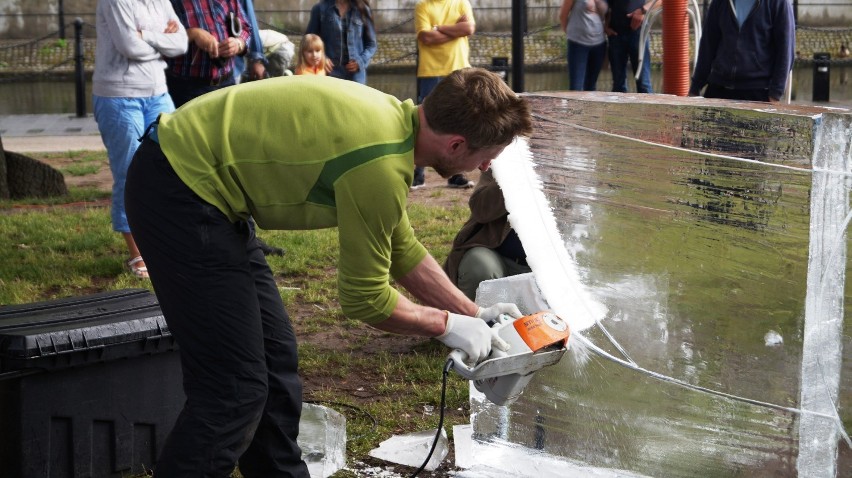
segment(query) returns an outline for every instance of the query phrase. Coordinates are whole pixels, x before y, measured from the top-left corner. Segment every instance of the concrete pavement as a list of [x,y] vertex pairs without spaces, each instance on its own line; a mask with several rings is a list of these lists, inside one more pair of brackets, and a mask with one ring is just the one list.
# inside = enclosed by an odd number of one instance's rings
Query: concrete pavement
[[72,114],[34,114],[32,115],[12,115],[0,116],[0,135],[5,150],[22,153],[31,152],[60,152],[84,150],[105,150],[96,123],[92,115],[80,118]]

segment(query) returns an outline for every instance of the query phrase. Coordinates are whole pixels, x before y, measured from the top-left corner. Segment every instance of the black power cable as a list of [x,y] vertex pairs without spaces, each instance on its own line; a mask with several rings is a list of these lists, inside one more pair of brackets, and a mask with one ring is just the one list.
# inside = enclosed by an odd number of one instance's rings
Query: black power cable
[[431,458],[443,429],[446,390],[448,374],[454,363],[453,359],[449,358],[446,363],[443,369],[442,385],[440,405],[439,423],[433,443],[429,453],[423,463],[409,478],[415,478],[426,466]]

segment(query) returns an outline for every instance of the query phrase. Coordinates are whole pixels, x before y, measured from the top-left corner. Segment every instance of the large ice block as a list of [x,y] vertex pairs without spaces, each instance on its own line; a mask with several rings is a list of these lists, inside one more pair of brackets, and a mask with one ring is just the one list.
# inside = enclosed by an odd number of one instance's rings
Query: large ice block
[[[648,95],[555,92],[526,95],[535,115],[535,133],[530,139],[531,161],[558,227],[562,243],[572,259],[579,285],[607,310],[600,323],[580,333],[588,344],[575,340],[560,364],[539,371],[518,402],[508,408],[473,402],[474,437],[480,444],[500,439],[538,453],[602,470],[662,477],[749,476],[852,476],[852,454],[843,423],[852,423],[852,346],[849,339],[846,229],[850,220],[849,189],[852,176],[852,116],[847,110]],[[501,156],[493,164],[511,215],[542,212],[512,202],[514,177],[500,178]]]

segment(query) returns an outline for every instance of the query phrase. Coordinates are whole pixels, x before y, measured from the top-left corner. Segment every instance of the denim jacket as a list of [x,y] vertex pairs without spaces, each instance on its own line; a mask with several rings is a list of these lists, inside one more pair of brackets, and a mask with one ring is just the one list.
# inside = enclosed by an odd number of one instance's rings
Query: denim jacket
[[[373,23],[368,19],[363,19],[360,12],[354,5],[350,6],[348,13],[350,25],[345,45],[342,36],[342,22],[335,5],[335,0],[322,0],[312,7],[309,22],[305,33],[319,34],[325,45],[326,56],[333,62],[334,66],[331,76],[347,79],[361,83],[366,83],[366,69],[377,49],[376,35]],[[342,63],[343,47],[347,48],[349,59],[356,61],[359,66],[359,71],[353,74],[348,72]]]

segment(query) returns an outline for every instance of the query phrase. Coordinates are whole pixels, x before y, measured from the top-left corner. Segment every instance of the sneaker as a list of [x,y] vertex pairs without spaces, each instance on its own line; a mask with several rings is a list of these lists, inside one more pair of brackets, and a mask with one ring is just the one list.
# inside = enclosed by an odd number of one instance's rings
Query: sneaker
[[457,188],[466,189],[474,187],[475,183],[471,180],[468,180],[463,174],[457,174],[448,179],[448,187],[453,188]]
[[422,188],[425,184],[425,173],[424,168],[420,167],[415,167],[414,174],[413,182],[411,186],[410,185],[410,190],[416,190]]

